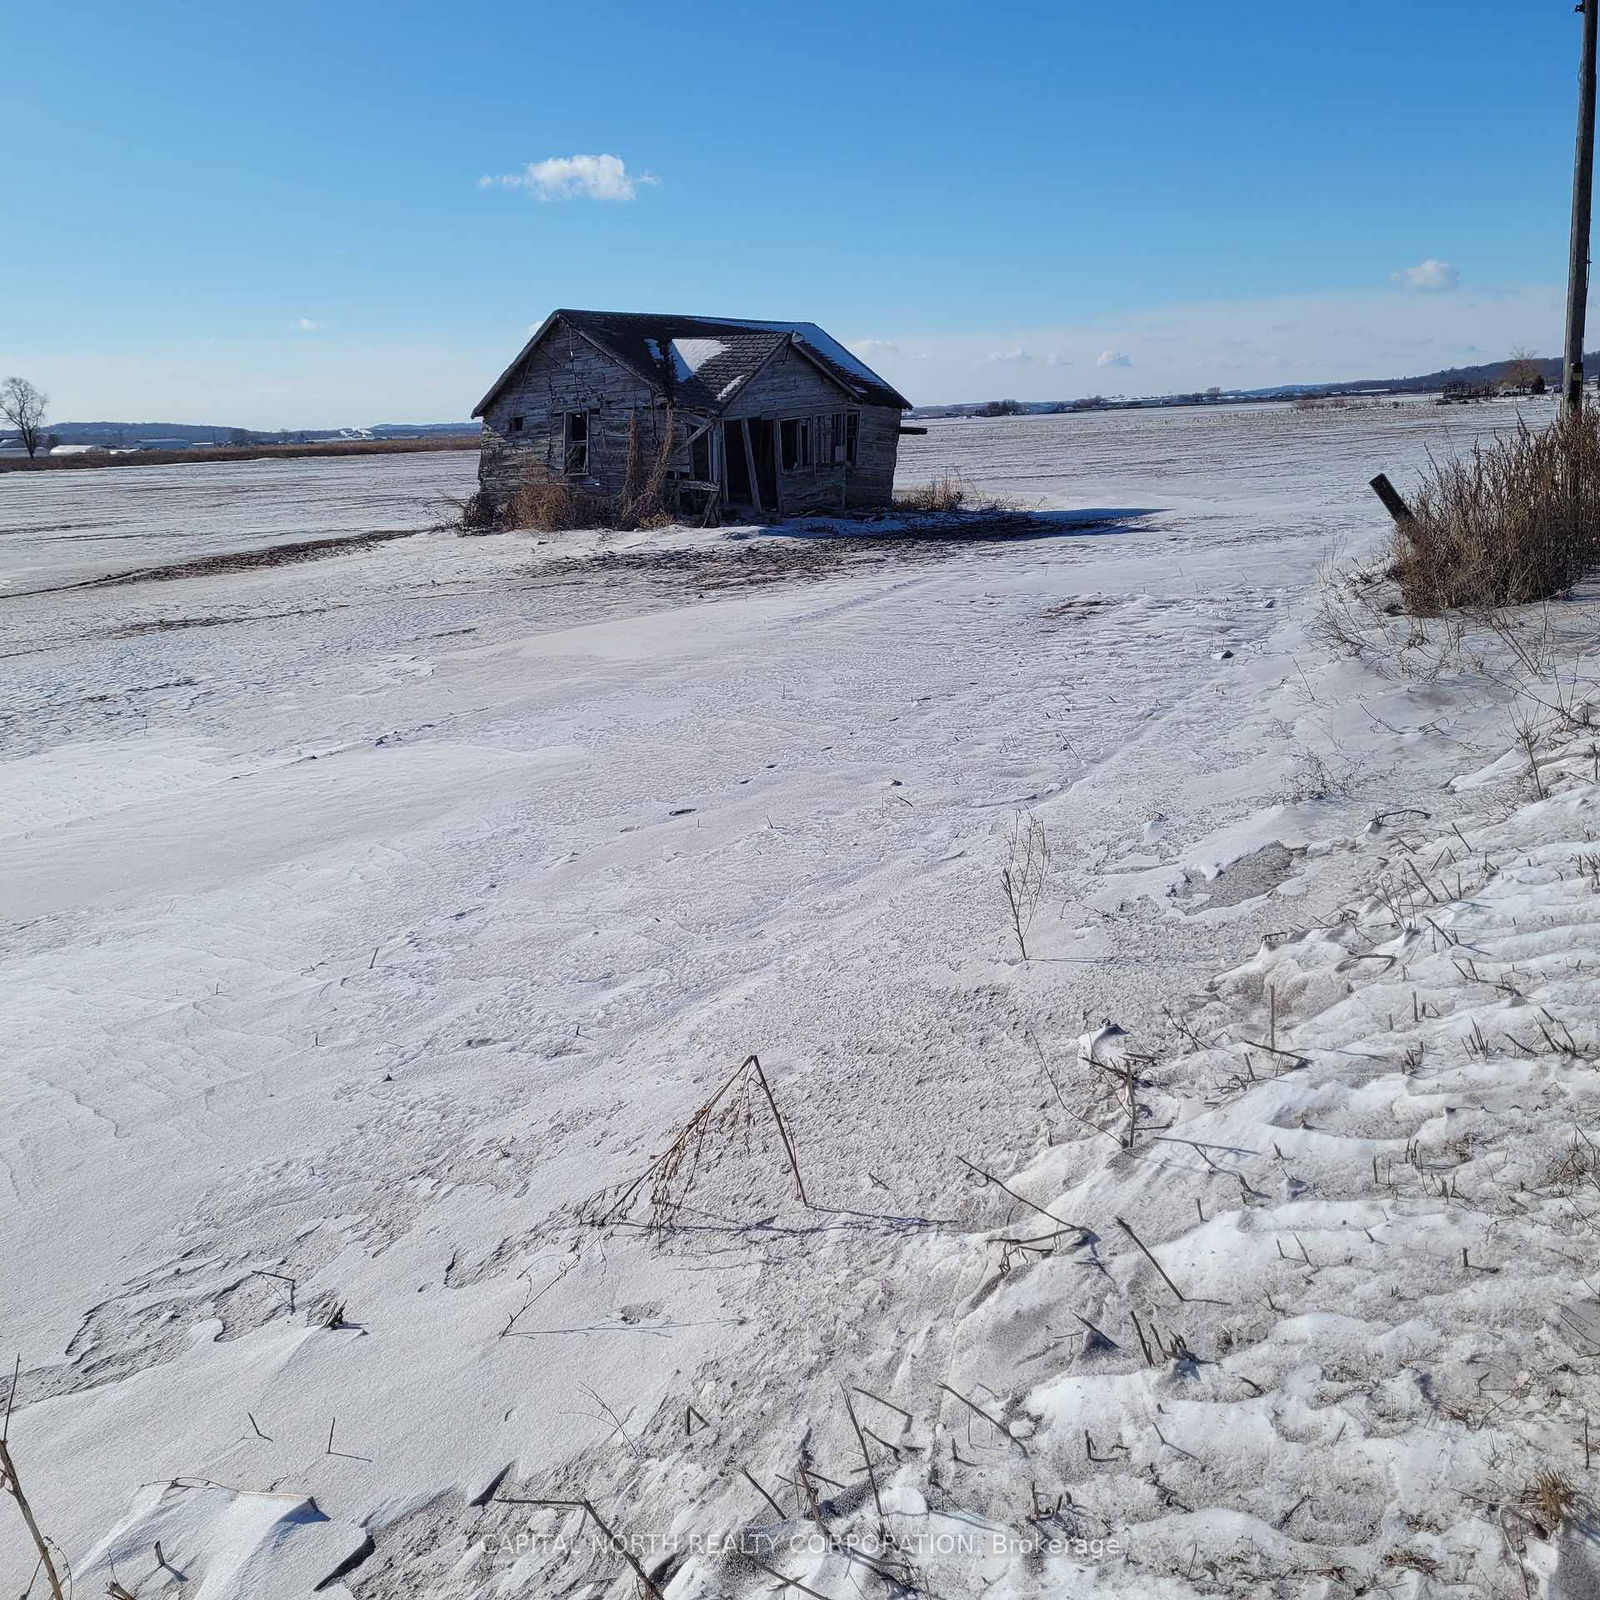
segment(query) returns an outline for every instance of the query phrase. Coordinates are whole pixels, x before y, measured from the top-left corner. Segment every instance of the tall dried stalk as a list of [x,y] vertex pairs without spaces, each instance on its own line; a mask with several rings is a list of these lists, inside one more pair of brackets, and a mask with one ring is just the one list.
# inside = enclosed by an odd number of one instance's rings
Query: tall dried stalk
[[1018,813],[1008,840],[1008,860],[1001,877],[1012,930],[1022,959],[1028,961],[1027,937],[1043,893],[1050,857],[1048,839],[1042,823],[1035,816]]
[[10,1495],[16,1503],[38,1555],[38,1568],[45,1576],[52,1600],[66,1600],[66,1593],[57,1570],[51,1544],[40,1528],[22,1485],[19,1473],[9,1447],[9,1423],[20,1376],[20,1357],[15,1366],[3,1420],[0,1424],[0,1490]]
[[643,488],[633,503],[623,507],[624,514],[636,527],[652,526],[668,519],[664,495],[665,483],[674,446],[675,420],[670,404],[663,413],[659,440]]
[[757,1056],[751,1055],[689,1119],[665,1150],[634,1180],[599,1194],[580,1209],[581,1219],[595,1226],[607,1227],[627,1220],[639,1200],[648,1199],[649,1214],[644,1226],[654,1232],[672,1226],[689,1198],[710,1140],[748,1135],[754,1121],[757,1092],[764,1099],[776,1129],[802,1205],[816,1210],[808,1196],[795,1146]]
[[505,1505],[521,1505],[579,1511],[594,1523],[605,1541],[606,1547],[622,1557],[632,1570],[640,1591],[655,1600],[666,1600],[663,1591],[644,1568],[631,1548],[629,1542],[617,1534],[607,1523],[588,1499],[566,1499],[505,1497],[495,1496],[491,1503]]
[[629,451],[623,489],[618,501],[615,526],[626,530],[658,526],[670,519],[664,491],[675,440],[675,417],[670,405],[662,414],[660,434],[647,470],[643,466],[638,412],[630,418]]
[[639,497],[642,485],[642,442],[638,409],[634,409],[629,416],[628,432],[624,475],[620,503],[624,517]]

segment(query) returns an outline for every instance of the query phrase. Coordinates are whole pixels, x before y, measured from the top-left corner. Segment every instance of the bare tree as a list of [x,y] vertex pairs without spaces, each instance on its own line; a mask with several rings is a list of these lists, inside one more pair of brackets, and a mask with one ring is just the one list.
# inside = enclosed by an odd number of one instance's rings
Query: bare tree
[[1502,370],[1500,381],[1501,386],[1518,391],[1532,391],[1536,382],[1542,379],[1539,363],[1532,351],[1525,348],[1519,348],[1512,351]]
[[35,455],[41,441],[40,436],[47,405],[47,397],[26,379],[12,376],[0,383],[0,415],[19,431],[22,443],[31,458]]

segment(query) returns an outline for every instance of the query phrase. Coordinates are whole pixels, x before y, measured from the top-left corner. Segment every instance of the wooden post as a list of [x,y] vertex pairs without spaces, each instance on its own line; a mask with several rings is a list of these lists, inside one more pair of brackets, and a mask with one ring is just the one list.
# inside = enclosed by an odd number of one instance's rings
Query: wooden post
[[1380,473],[1370,481],[1370,486],[1378,496],[1393,519],[1398,524],[1409,523],[1415,520],[1412,511],[1384,473]]
[[1584,383],[1583,352],[1588,291],[1595,127],[1597,18],[1600,14],[1600,0],[1582,0],[1576,9],[1583,13],[1583,36],[1579,83],[1579,104],[1574,171],[1562,399],[1563,412],[1574,413],[1581,409]]
[[743,418],[739,423],[750,484],[751,498],[754,507],[758,510],[764,509],[756,467],[756,458],[753,445],[750,421]]

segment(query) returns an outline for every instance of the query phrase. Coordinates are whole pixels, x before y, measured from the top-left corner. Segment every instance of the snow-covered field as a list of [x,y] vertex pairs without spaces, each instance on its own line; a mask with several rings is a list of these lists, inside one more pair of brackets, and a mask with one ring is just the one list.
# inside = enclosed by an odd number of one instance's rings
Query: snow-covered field
[[[1382,537],[1371,474],[1395,476],[1515,414],[1411,405],[1303,415],[1283,408],[935,423],[903,452],[908,482],[948,467],[1045,511],[1038,538],[972,543],[687,532],[553,540],[426,533],[313,561],[5,598],[0,1107],[0,1349],[22,1359],[9,1439],[39,1520],[71,1560],[78,1593],[204,1598],[627,1595],[645,1578],[666,1596],[927,1595],[1472,1595],[1586,1591],[1581,1507],[1539,1537],[1538,1472],[1583,1485],[1599,1343],[1594,963],[1600,956],[1596,760],[1581,721],[1595,609],[1572,601],[1446,652],[1336,653],[1313,625],[1318,566]],[[430,456],[0,478],[0,546],[11,591],[286,540],[429,524],[471,466]],[[0,1537],[0,1582],[19,1592],[35,1565],[19,1520]],[[500,1501],[586,1500],[628,1549],[603,1548],[580,1513]],[[175,498],[116,499],[159,475]]]
[[446,519],[445,496],[464,497],[475,485],[477,455],[462,450],[347,458],[287,458],[9,474],[0,488],[0,595],[67,584],[198,557],[256,550],[282,543],[433,526]]

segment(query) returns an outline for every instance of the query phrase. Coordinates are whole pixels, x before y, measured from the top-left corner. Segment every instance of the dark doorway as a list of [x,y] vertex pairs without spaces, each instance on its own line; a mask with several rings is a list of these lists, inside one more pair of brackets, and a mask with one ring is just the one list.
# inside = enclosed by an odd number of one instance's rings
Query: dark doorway
[[725,498],[730,505],[753,505],[754,499],[746,451],[744,428],[740,423],[731,422],[722,424]]
[[731,421],[723,424],[723,453],[726,499],[729,504],[746,506],[758,510],[775,511],[779,508],[777,466],[776,425],[768,419],[751,419],[743,422]]
[[751,432],[761,509],[775,511],[779,509],[777,469],[777,425],[769,420],[753,419],[747,424]]

